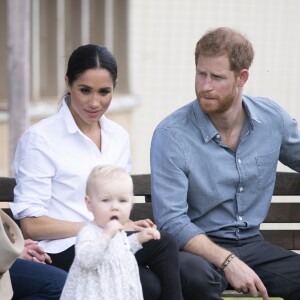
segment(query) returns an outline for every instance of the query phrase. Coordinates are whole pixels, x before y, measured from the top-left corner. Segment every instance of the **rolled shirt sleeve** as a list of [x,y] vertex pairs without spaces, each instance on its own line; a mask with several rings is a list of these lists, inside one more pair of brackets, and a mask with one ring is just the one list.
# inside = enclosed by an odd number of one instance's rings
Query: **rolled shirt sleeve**
[[187,158],[185,154],[184,144],[174,132],[170,132],[166,129],[158,128],[154,133],[151,145],[151,189],[154,217],[155,221],[160,229],[168,231],[176,237],[178,245],[180,249],[191,239],[195,236],[204,232],[201,228],[192,223],[187,213],[188,209],[187,197],[188,187],[188,179],[186,173]]
[[53,154],[50,145],[40,136],[32,132],[28,132],[23,135],[18,144],[14,161],[15,165],[15,172],[17,184],[14,190],[14,203],[9,204],[16,219],[21,219],[25,217],[35,217],[47,215],[49,202],[51,198],[51,179],[55,174],[55,167],[53,164]]

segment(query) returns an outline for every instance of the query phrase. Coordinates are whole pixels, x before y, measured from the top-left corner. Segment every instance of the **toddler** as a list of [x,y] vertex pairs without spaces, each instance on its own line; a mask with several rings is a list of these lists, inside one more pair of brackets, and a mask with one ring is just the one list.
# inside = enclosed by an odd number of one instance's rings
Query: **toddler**
[[94,220],[81,229],[77,237],[75,248],[76,252],[74,261],[70,269],[68,276],[61,298],[62,300],[75,299],[89,299],[93,300],[97,299],[108,300],[116,299],[121,300],[139,300],[143,299],[143,295],[139,275],[139,269],[134,254],[138,250],[142,248],[141,244],[152,239],[160,239],[160,234],[157,229],[150,227],[145,228],[138,232],[127,236],[122,226],[128,221],[133,204],[133,183],[130,175],[122,168],[108,165],[110,166],[98,166],[93,169],[88,178],[87,183],[85,200],[87,207],[94,215]]

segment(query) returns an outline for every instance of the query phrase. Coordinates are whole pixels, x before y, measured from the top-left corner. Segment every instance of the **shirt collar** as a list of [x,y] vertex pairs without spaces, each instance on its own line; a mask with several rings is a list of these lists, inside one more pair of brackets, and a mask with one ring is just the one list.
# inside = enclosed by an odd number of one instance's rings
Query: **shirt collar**
[[[220,134],[218,132],[209,118],[207,114],[203,112],[200,106],[198,99],[196,99],[193,103],[193,109],[197,126],[198,126],[203,136],[205,143],[207,143],[212,139],[218,134]],[[261,123],[261,122],[256,112],[254,107],[251,104],[251,102],[250,97],[246,96],[243,95],[243,97],[242,101],[246,111],[247,117],[248,120],[251,125],[252,129],[253,130],[255,122],[257,123]]]
[[[70,95],[69,97],[68,95],[63,98],[62,105],[59,111],[60,114],[65,123],[68,132],[71,134],[78,132],[82,132],[81,131],[77,125],[69,108],[68,104],[70,100]],[[114,130],[107,118],[104,115],[100,118],[99,123],[102,131],[111,134]]]
[[73,117],[69,108],[68,104],[70,100],[70,98],[68,95],[64,97],[62,101],[62,105],[59,111],[59,113],[64,121],[68,132],[69,133],[71,134],[80,131]]
[[243,100],[242,98],[243,104],[244,105],[247,115],[247,116],[249,120],[253,127],[255,122],[260,124],[261,122],[256,111],[254,106],[252,104],[253,101],[257,101],[250,98],[249,96],[243,95]]

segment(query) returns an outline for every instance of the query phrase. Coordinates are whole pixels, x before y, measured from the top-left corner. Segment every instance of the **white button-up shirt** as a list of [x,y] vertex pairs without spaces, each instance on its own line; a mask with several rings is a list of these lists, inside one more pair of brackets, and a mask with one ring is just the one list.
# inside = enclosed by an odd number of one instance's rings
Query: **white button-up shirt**
[[[129,172],[131,168],[130,142],[128,133],[120,126],[103,116],[100,120],[101,130],[101,141],[102,147],[100,151],[93,141],[83,134],[77,126],[64,99],[63,104],[58,113],[37,123],[28,129],[22,136],[18,144],[14,160],[15,174],[17,184],[14,190],[14,202],[10,206],[15,218],[20,219],[28,217],[48,216],[57,219],[68,221],[90,221],[93,217],[86,207],[84,199],[85,195],[86,180],[92,168],[100,164],[113,164],[123,167]],[[56,253],[64,251],[75,243],[76,237],[57,240],[44,240],[39,243],[48,253]]]

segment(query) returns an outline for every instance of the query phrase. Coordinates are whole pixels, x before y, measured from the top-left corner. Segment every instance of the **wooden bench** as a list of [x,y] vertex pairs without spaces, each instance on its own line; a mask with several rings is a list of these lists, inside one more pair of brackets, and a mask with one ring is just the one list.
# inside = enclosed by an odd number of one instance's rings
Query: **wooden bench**
[[[265,239],[272,243],[291,250],[300,250],[300,198],[296,198],[291,196],[300,196],[300,174],[296,173],[282,172],[277,172],[276,181],[273,196],[288,196],[293,202],[285,199],[285,203],[272,202],[268,215],[263,225],[263,229],[261,231]],[[135,203],[131,216],[131,220],[136,220],[148,218],[153,219],[151,199],[150,174],[143,174],[139,175],[132,175],[134,186],[134,195],[143,197],[143,203]],[[0,177],[0,202],[13,202],[13,189],[16,183],[14,178]],[[225,297],[248,297],[250,296],[239,294],[233,291],[225,291],[222,296]],[[276,225],[275,229],[270,226],[264,229],[264,225],[269,225],[271,224]],[[11,217],[11,212],[9,208],[3,208]],[[295,198],[299,201],[299,203],[295,202]]]

